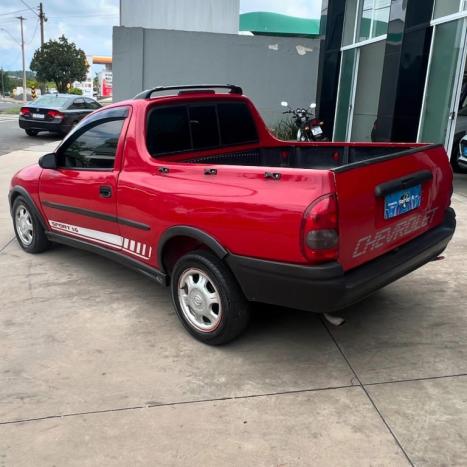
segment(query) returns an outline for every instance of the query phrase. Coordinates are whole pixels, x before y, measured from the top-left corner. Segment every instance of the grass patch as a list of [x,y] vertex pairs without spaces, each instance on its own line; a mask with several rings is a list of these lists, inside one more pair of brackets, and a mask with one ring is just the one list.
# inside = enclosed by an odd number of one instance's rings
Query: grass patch
[[15,115],[19,115],[20,107],[21,106],[15,107],[12,107],[5,109],[0,110],[0,114]]
[[291,118],[284,118],[275,124],[271,129],[272,133],[279,139],[287,141],[295,141],[296,139],[297,130],[296,126],[294,122]]

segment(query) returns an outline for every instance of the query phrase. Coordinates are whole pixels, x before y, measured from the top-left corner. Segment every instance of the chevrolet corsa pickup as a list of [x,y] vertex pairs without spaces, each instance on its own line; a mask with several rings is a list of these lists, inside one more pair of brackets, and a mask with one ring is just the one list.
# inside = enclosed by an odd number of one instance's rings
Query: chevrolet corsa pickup
[[186,329],[198,340],[213,345],[226,343],[239,335],[248,324],[250,302],[260,302],[320,313],[340,310],[438,257],[455,233],[455,214],[450,205],[452,190],[452,170],[443,146],[423,144],[289,142],[278,140],[268,131],[256,108],[237,85],[201,85],[154,88],[140,93],[132,100],[119,102],[96,111],[82,120],[64,139],[54,153],[43,155],[37,164],[20,170],[11,181],[9,198],[16,237],[23,251],[39,254],[55,242],[98,253],[141,272],[170,289],[175,311]]

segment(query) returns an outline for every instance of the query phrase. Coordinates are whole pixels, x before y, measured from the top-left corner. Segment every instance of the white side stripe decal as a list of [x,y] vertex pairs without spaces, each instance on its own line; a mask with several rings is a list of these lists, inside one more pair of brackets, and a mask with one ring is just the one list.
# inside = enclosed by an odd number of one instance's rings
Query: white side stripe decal
[[93,241],[103,245],[122,248],[123,251],[142,259],[150,259],[152,252],[152,248],[145,244],[117,235],[95,230],[50,220],[49,223],[52,229],[56,231],[64,232],[70,235],[84,239]]

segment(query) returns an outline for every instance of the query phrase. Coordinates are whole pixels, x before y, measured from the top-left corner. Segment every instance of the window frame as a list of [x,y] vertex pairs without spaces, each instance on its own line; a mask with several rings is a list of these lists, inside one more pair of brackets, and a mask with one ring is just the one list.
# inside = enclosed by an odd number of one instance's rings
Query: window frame
[[371,9],[364,11],[371,11],[371,16],[369,28],[369,37],[365,39],[360,39],[361,27],[363,19],[363,12],[364,0],[360,0],[357,9],[358,13],[358,17],[357,26],[355,33],[354,40],[359,43],[379,38],[388,34],[386,29],[386,33],[378,35],[373,35],[373,32],[376,19],[375,18],[375,12],[378,10],[383,10],[387,8],[389,9],[389,14],[388,23],[389,25],[391,6],[391,1],[389,1],[389,5],[380,8],[376,8],[376,4],[377,0],[370,0],[372,4]]
[[[194,152],[210,151],[218,149],[241,146],[254,145],[260,143],[260,137],[257,125],[250,108],[247,102],[239,100],[217,100],[205,101],[176,102],[169,104],[164,104],[151,106],[146,113],[145,132],[145,144],[146,150],[151,157],[155,159],[168,156]],[[148,144],[150,119],[153,112],[159,109],[168,108],[172,107],[185,107],[188,122],[189,134],[190,148],[186,149],[168,152],[164,152],[152,154]],[[231,144],[222,144],[222,139],[220,122],[218,108],[218,104],[241,104],[247,109],[256,133],[256,139],[254,140]],[[210,106],[214,107],[216,112],[217,128],[219,145],[203,148],[193,148],[193,137],[190,122],[190,118],[189,107],[199,107],[201,106]]]
[[[117,163],[122,139],[126,134],[130,113],[131,107],[127,106],[122,106],[103,110],[84,119],[67,135],[55,152],[57,163],[57,170],[64,170],[100,172],[111,172],[119,169]],[[112,168],[98,168],[94,167],[90,168],[84,167],[66,167],[58,164],[59,158],[65,150],[85,132],[102,124],[113,121],[121,121],[123,122],[118,140],[115,154],[114,165]],[[81,125],[82,122],[86,122],[85,123]]]
[[[341,47],[341,51],[348,50],[353,48],[360,47],[387,39],[387,33],[372,37],[371,36],[371,32],[373,28],[375,7],[376,0],[372,0],[372,8],[370,28],[370,36],[368,39],[360,40],[360,29],[362,20],[363,8],[364,0],[357,0],[355,8],[355,20],[353,23],[353,27],[352,42],[346,45],[342,41]],[[351,4],[347,2],[346,7],[352,8]],[[390,16],[391,8],[391,3],[389,6],[389,14]],[[347,10],[344,14],[345,18],[347,14]],[[389,15],[388,25],[389,25],[390,17]],[[343,39],[344,42],[344,36]]]

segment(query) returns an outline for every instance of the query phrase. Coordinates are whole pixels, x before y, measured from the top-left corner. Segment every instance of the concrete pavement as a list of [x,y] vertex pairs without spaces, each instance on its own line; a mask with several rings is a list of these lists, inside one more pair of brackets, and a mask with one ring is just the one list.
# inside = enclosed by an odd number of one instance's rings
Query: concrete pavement
[[34,146],[47,143],[52,143],[61,139],[58,135],[46,132],[41,132],[35,137],[28,136],[18,125],[18,116],[10,115],[0,114],[0,156],[16,150],[20,150]]
[[54,148],[54,144],[0,156],[0,466],[99,465],[291,466],[312,465],[466,465],[467,399],[467,347],[466,278],[467,198],[467,176],[457,176],[454,204],[458,214],[458,231],[443,261],[431,263],[341,314],[348,320],[344,327],[332,328],[315,315],[265,306],[258,307],[248,333],[227,347],[211,348],[198,343],[184,332],[171,307],[168,292],[140,275],[97,256],[60,246],[40,255],[26,255],[14,241],[6,198],[11,173]]

